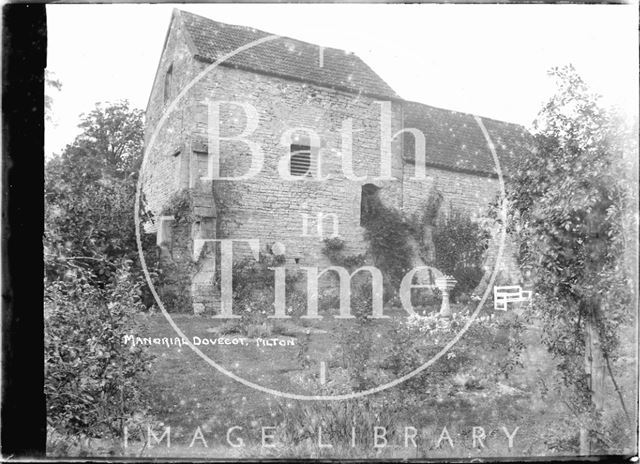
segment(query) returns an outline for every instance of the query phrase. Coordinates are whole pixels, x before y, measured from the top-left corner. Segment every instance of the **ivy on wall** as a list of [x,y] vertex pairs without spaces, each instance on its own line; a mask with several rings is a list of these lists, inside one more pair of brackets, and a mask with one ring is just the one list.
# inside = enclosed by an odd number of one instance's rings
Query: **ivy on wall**
[[327,256],[333,265],[340,266],[352,271],[360,267],[365,265],[366,260],[366,256],[362,254],[350,255],[345,255],[344,253],[345,241],[337,237],[324,239],[324,245],[321,251],[326,256]]
[[386,299],[397,293],[404,275],[412,268],[412,257],[413,253],[409,241],[411,228],[398,211],[383,204],[377,195],[370,198],[368,218],[363,223],[365,230],[365,238],[369,245],[369,251],[375,266],[385,275],[385,295]]
[[[433,256],[432,261],[426,262],[446,274],[453,275],[458,282],[452,293],[454,299],[462,294],[470,294],[479,283],[483,275],[482,262],[489,243],[490,233],[461,210],[453,210],[448,216],[438,220],[439,212],[443,199],[442,194],[436,190],[432,190],[421,212],[408,219],[404,218],[400,212],[383,204],[377,194],[368,199],[366,220],[362,222],[368,244],[368,253],[385,277],[385,300],[396,293],[404,276],[412,267],[413,250],[409,243],[413,239],[418,243],[420,256]],[[365,264],[365,255],[344,255],[344,241],[338,238],[324,240],[325,245],[322,250],[332,263],[352,270]],[[429,240],[425,240],[425,227],[430,229]],[[435,253],[428,253],[428,248],[435,248]]]
[[194,210],[193,197],[188,189],[182,189],[172,194],[161,211],[161,215],[173,216],[177,224],[178,223],[185,223],[189,224],[198,219],[195,215]]

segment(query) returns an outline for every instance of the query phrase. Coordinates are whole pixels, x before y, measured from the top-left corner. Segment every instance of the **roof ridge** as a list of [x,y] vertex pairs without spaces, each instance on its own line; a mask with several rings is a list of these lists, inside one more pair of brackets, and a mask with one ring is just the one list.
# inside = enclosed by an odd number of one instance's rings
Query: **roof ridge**
[[[255,41],[264,42],[263,56],[259,57],[251,53],[231,57],[225,61],[225,65],[254,72],[296,80],[349,92],[396,100],[401,99],[394,89],[367,64],[362,58],[352,51],[331,47],[327,47],[282,35],[274,34],[249,26],[223,23],[198,14],[175,8],[174,12],[179,17],[184,28],[186,38],[193,41],[195,48],[194,57],[206,62],[213,62],[226,53]],[[270,35],[278,40],[272,41],[268,40]],[[285,42],[279,46],[272,42]]]
[[239,29],[276,36],[282,39],[292,40],[302,44],[317,47],[321,47],[325,51],[329,50],[348,54],[356,56],[364,62],[355,52],[345,49],[332,47],[310,42],[292,37],[278,34],[255,28],[251,26],[223,22],[212,19],[202,15],[181,9],[175,8],[177,11],[201,18],[204,20],[225,26],[231,26]]
[[431,108],[436,110],[447,111],[451,113],[456,113],[462,115],[475,117],[476,116],[480,117],[483,120],[487,120],[495,122],[512,126],[516,126],[522,129],[527,132],[529,132],[523,124],[507,121],[497,119],[471,113],[444,108],[431,105],[424,103],[411,100],[404,99],[404,103],[419,105]]

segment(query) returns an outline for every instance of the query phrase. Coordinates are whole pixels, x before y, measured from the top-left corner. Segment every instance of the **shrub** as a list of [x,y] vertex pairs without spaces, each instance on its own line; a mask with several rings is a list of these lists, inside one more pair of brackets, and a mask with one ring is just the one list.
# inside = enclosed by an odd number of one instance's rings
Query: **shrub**
[[220,335],[228,335],[241,334],[243,333],[242,326],[237,320],[232,320],[224,323],[218,327],[217,332]]
[[196,267],[191,261],[179,263],[166,259],[156,264],[154,284],[159,290],[161,300],[166,310],[170,313],[185,313],[192,312],[192,301],[189,276],[193,273]]
[[474,291],[482,279],[485,271],[479,266],[475,266],[471,267],[456,267],[452,275],[456,278],[457,282],[451,294],[453,300],[460,303],[464,303],[469,301],[468,295]]
[[182,189],[172,194],[161,211],[161,215],[173,216],[176,223],[183,222],[189,224],[193,222],[196,218],[193,211],[193,199],[189,189]]
[[[337,237],[324,240],[324,246],[321,251],[324,255],[328,257],[332,265],[343,267],[350,272],[366,264],[366,258],[364,254],[350,255],[344,254],[344,250],[345,242],[341,239]],[[340,304],[340,290],[338,286],[338,278],[335,274],[331,274],[332,286],[328,288],[321,288],[319,291],[319,310],[326,311],[339,308]],[[353,282],[363,282],[364,277],[360,274],[355,276]]]
[[471,220],[469,216],[459,211],[454,210],[447,218],[438,222],[433,233],[433,240],[436,252],[436,267],[445,274],[453,275],[458,282],[451,293],[451,297],[455,300],[462,293],[471,294],[481,280],[484,273],[482,267],[483,257],[488,245],[491,234],[478,223]]
[[335,237],[336,238],[324,239],[324,246],[321,251],[324,255],[328,257],[332,264],[337,266],[341,266],[351,271],[364,265],[365,265],[366,261],[365,255],[360,254],[354,255],[344,255],[344,247],[345,243],[342,239]]
[[45,317],[45,388],[48,423],[60,433],[71,436],[104,437],[120,436],[123,426],[137,414],[144,413],[148,400],[143,389],[144,381],[152,358],[144,347],[124,343],[125,335],[137,335],[136,312],[143,308],[140,299],[142,282],[132,279],[130,262],[117,269],[117,278],[103,289],[91,285],[92,277],[86,270],[65,281],[48,282],[45,286],[45,294],[47,310]]
[[[451,381],[456,374],[463,372],[469,375],[474,374],[486,380],[494,381],[503,376],[508,376],[512,369],[520,365],[520,356],[524,346],[520,335],[524,327],[518,319],[491,319],[483,317],[474,321],[461,339],[442,357],[425,372],[401,384],[400,388],[405,391],[416,393],[450,388]],[[460,331],[469,320],[470,314],[454,312],[452,319],[442,318],[435,312],[426,316],[413,315],[402,321],[396,321],[388,333],[390,344],[386,351],[382,365],[393,372],[395,376],[405,375],[423,364],[443,349],[446,344]],[[478,353],[492,353],[489,356],[478,357]]]
[[274,271],[268,268],[282,264],[283,258],[265,253],[260,252],[258,261],[250,257],[233,264],[232,272],[233,288],[233,301],[234,311],[242,316],[242,321],[254,323],[259,322],[266,318],[267,313],[273,312],[274,294]]
[[385,277],[385,299],[389,300],[397,291],[404,276],[412,267],[412,257],[413,253],[409,243],[411,227],[405,221],[399,212],[384,205],[377,196],[372,199],[370,206],[372,210],[365,225],[365,237],[369,245],[369,251],[376,267],[380,269]]
[[375,384],[376,380],[372,378],[373,373],[372,352],[374,338],[373,333],[372,320],[366,316],[371,313],[372,301],[371,286],[363,283],[357,286],[351,296],[351,309],[355,319],[341,325],[338,334],[339,357],[342,365],[347,371],[350,381],[351,388],[355,391],[360,391],[369,388]]
[[[275,312],[275,282],[274,271],[270,268],[282,266],[284,262],[284,257],[268,253],[260,252],[258,260],[247,258],[233,264],[232,272],[233,288],[233,301],[234,313],[241,315],[240,324],[241,332],[249,336],[269,336],[277,331],[286,332],[284,327],[277,327],[266,318]],[[295,288],[300,276],[297,273],[287,270],[285,279],[286,309],[288,315],[298,315],[306,310],[306,298]]]

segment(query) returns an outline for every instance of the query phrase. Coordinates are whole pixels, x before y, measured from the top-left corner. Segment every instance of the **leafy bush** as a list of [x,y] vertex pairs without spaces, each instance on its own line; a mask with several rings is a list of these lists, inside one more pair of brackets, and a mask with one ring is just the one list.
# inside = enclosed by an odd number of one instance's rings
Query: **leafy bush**
[[161,211],[161,215],[172,215],[177,223],[182,222],[189,224],[195,220],[193,205],[193,199],[189,190],[187,189],[183,189],[175,192],[171,195]]
[[507,185],[507,199],[521,243],[521,262],[531,267],[536,296],[535,309],[541,319],[543,331],[542,341],[558,361],[557,366],[567,393],[567,404],[587,440],[580,440],[581,452],[587,453],[602,430],[598,417],[604,408],[599,399],[605,392],[604,365],[618,356],[620,340],[619,333],[624,324],[633,325],[637,317],[637,260],[635,270],[629,267],[629,256],[637,257],[637,246],[629,242],[629,234],[637,234],[638,128],[625,126],[612,112],[605,109],[599,96],[593,93],[571,65],[552,69],[549,74],[557,79],[557,90],[539,114],[534,126],[536,132],[531,149],[522,156]]
[[365,265],[366,261],[365,255],[360,254],[354,255],[344,255],[344,249],[345,243],[342,239],[335,237],[336,238],[324,239],[324,246],[321,251],[326,256],[327,256],[333,265],[340,266],[352,271],[360,267]]
[[70,277],[66,280],[49,282],[45,287],[45,392],[47,400],[47,417],[49,425],[61,433],[69,435],[81,434],[91,437],[121,436],[123,426],[136,414],[145,413],[148,399],[144,395],[143,385],[152,358],[143,346],[123,343],[125,335],[137,335],[138,326],[135,316],[142,306],[140,300],[142,281],[132,279],[130,263],[125,263],[117,272],[115,280],[102,289],[92,285],[92,276],[86,271],[82,271],[75,277]]
[[[507,377],[515,367],[521,365],[520,356],[524,347],[521,337],[523,326],[519,320],[511,318],[497,319],[484,316],[475,320],[459,341],[442,357],[426,371],[401,384],[400,388],[405,391],[416,393],[450,389],[455,374],[462,373],[474,375],[487,381],[494,381],[503,376]],[[467,313],[454,312],[451,319],[441,317],[435,312],[425,316],[415,315],[410,316],[405,320],[395,321],[388,334],[390,342],[382,365],[393,372],[395,376],[405,375],[423,364],[443,349],[446,344],[460,331],[472,316]],[[488,356],[478,357],[478,353],[492,353]]]
[[397,293],[401,282],[406,273],[412,268],[412,251],[409,242],[411,228],[399,212],[384,205],[378,196],[371,198],[370,206],[371,211],[365,224],[365,237],[369,245],[369,252],[372,257],[375,266],[380,269],[385,278],[385,299],[388,300]]
[[360,283],[351,294],[351,312],[356,318],[340,325],[336,345],[340,347],[338,351],[341,364],[347,371],[350,385],[353,391],[360,391],[372,387],[376,382],[373,371],[372,353],[374,337],[372,320],[367,317],[372,312],[372,301],[371,284]]
[[433,240],[436,252],[436,267],[444,273],[456,277],[457,283],[450,296],[455,300],[462,293],[471,294],[481,280],[484,273],[482,266],[483,257],[488,245],[490,234],[478,223],[471,220],[469,216],[459,211],[454,210],[448,217],[437,223],[436,228],[433,233]]
[[[144,416],[148,400],[144,388],[144,380],[151,358],[143,347],[124,345],[124,335],[137,335],[136,313],[151,305],[152,297],[147,288],[137,258],[133,202],[143,150],[143,111],[129,108],[127,101],[103,107],[99,105],[82,119],[80,127],[83,131],[62,153],[49,160],[45,167],[45,229],[43,238],[45,265],[45,393],[47,401],[47,421],[51,429],[66,439],[119,436],[124,426],[133,424]],[[155,249],[154,236],[142,235],[142,247],[147,251]],[[155,255],[147,254],[152,279],[157,280]]]
[[[96,285],[104,285],[113,278],[115,269],[111,261],[115,259],[136,259],[137,251],[133,213],[138,168],[142,159],[143,135],[143,111],[129,108],[127,101],[104,107],[99,105],[85,116],[79,126],[84,130],[62,153],[47,161],[45,168],[45,221],[44,240],[46,277],[50,280],[63,279],[65,274],[80,268],[89,270]],[[145,249],[153,244],[153,238],[145,235],[142,239]]]
[[479,266],[475,266],[471,267],[459,267],[455,269],[453,275],[457,281],[456,285],[451,293],[453,300],[460,303],[464,303],[469,301],[469,296],[476,288],[484,275],[484,270]]
[[[324,255],[328,257],[332,265],[343,267],[350,272],[366,264],[366,256],[362,254],[350,255],[344,254],[345,241],[336,237],[324,240],[324,245],[321,251]],[[334,274],[330,274],[332,281],[332,286],[320,288],[318,303],[320,311],[328,311],[340,307],[340,293],[338,277]],[[364,278],[360,273],[354,277],[353,282],[362,282]]]
[[[252,336],[260,336],[271,335],[274,330],[286,330],[282,328],[275,328],[274,323],[268,320],[266,317],[275,313],[275,282],[274,271],[270,268],[282,266],[285,258],[281,256],[260,252],[258,261],[250,257],[233,264],[232,272],[234,313],[241,315],[241,325],[243,333]],[[287,315],[299,315],[306,309],[306,300],[296,288],[296,284],[299,278],[297,273],[287,270],[285,280]]]

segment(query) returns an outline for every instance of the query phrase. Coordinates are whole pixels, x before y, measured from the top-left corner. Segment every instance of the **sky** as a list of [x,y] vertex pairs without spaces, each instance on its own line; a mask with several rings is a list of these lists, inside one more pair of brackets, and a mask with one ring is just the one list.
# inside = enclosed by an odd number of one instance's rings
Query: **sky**
[[48,91],[53,98],[52,121],[45,124],[45,154],[58,153],[79,134],[80,115],[91,111],[97,102],[113,102],[126,99],[135,107],[145,110],[173,8],[189,11],[221,22],[250,26],[272,33],[356,53],[403,98],[445,108],[530,126],[544,102],[551,96],[555,87],[547,72],[553,67],[572,63],[590,87],[602,95],[604,104],[618,107],[631,118],[638,116],[638,5],[584,5],[338,4],[281,4],[171,4],[47,5],[48,43],[47,69],[62,83],[62,89]]

